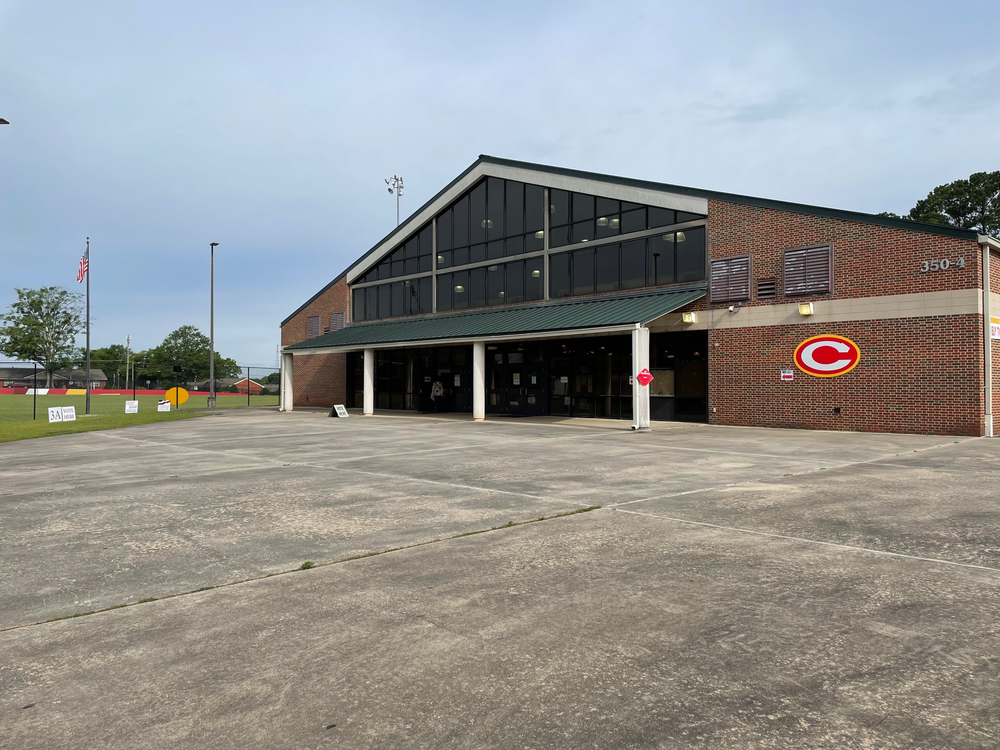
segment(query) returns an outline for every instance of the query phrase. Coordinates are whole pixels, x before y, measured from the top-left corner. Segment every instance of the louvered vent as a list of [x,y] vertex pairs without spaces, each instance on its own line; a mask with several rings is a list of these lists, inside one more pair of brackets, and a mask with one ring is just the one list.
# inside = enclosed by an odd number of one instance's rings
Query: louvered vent
[[306,335],[307,339],[318,337],[320,334],[320,316],[309,316],[307,319],[307,331]]
[[786,251],[784,269],[784,292],[786,296],[817,294],[828,293],[831,287],[830,280],[830,247],[820,247]]
[[748,300],[750,296],[750,262],[749,257],[712,261],[711,268],[711,302],[716,303]]
[[758,279],[756,286],[756,295],[758,300],[768,300],[776,298],[776,279],[772,278],[768,279]]
[[337,331],[345,327],[345,314],[341,312],[331,314],[330,331]]

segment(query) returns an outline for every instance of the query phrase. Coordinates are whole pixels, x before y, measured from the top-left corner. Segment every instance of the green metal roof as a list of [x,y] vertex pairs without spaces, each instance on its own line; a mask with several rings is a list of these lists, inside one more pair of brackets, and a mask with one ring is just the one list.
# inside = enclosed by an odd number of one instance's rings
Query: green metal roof
[[286,347],[286,351],[341,347],[360,347],[379,344],[478,338],[531,333],[553,332],[647,323],[703,297],[707,293],[704,286],[668,290],[554,301],[501,308],[494,308],[348,325],[342,329]]

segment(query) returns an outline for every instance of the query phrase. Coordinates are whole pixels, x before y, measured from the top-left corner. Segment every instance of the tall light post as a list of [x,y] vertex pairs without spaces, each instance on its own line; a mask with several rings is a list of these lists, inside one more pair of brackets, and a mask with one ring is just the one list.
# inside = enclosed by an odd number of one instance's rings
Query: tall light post
[[0,125],[9,125],[10,123],[6,119],[2,118],[0,118]]
[[210,390],[207,402],[208,408],[215,408],[216,402],[216,386],[214,374],[214,249],[220,244],[216,242],[210,242],[211,267],[210,274],[210,379]]
[[399,200],[403,193],[404,184],[402,177],[394,175],[391,179],[385,179],[385,183],[387,184],[389,193],[391,194],[395,193],[397,206],[397,227],[400,222],[400,207]]

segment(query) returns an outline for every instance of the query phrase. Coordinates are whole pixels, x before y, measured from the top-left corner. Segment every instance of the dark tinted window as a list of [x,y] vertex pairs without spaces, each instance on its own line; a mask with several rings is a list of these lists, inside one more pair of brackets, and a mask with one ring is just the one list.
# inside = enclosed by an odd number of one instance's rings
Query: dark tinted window
[[391,293],[391,317],[399,317],[405,315],[406,311],[404,305],[405,301],[404,292],[404,286],[403,282],[397,282],[390,285]]
[[377,287],[367,287],[365,290],[365,308],[366,312],[365,316],[366,320],[374,320],[378,318],[378,307],[377,309],[378,296]]
[[550,235],[549,244],[550,248],[560,247],[569,244],[569,226],[561,226],[557,227],[550,227]]
[[519,182],[507,181],[506,186],[506,236],[520,235],[524,233],[524,184]]
[[525,260],[525,299],[528,301],[536,301],[544,298],[544,259],[540,257]]
[[444,312],[452,310],[453,306],[453,278],[452,274],[445,274],[437,276],[437,311]]
[[439,252],[437,259],[437,265],[438,269],[444,269],[449,268],[452,264],[452,252],[450,251]]
[[524,252],[532,252],[544,250],[544,230],[540,230],[535,232],[524,235]]
[[619,247],[616,243],[605,247],[595,248],[596,262],[596,291],[601,293],[619,290]]
[[499,305],[505,302],[504,265],[487,266],[486,280],[487,305]]
[[427,272],[432,270],[432,255],[422,255],[418,260],[418,266],[419,272]]
[[496,259],[504,256],[504,249],[505,245],[503,240],[495,240],[487,243],[487,259]]
[[453,298],[453,308],[457,310],[466,309],[469,307],[469,271],[460,271],[452,275],[453,282],[452,286]]
[[679,223],[697,220],[705,218],[704,216],[692,213],[678,211],[676,214],[676,222]]
[[454,204],[453,211],[453,243],[452,248],[465,247],[469,245],[469,225],[470,197],[466,195]]
[[644,208],[640,208],[635,210],[623,212],[621,216],[621,229],[622,233],[629,233],[646,229],[646,213]]
[[571,242],[576,243],[595,239],[595,224],[594,219],[573,224],[571,235]]
[[641,239],[621,243],[621,284],[623,289],[633,289],[642,287],[646,285],[646,241]]
[[432,291],[433,287],[431,277],[424,277],[413,283],[417,284],[415,291],[416,291],[415,304],[416,308],[413,314],[422,314],[429,313],[433,310],[432,299]]
[[506,240],[506,245],[505,254],[508,256],[518,255],[524,252],[524,239],[521,235],[516,237],[511,237]]
[[594,249],[584,249],[573,252],[572,268],[573,280],[573,295],[593,294],[594,290]]
[[574,193],[572,199],[572,219],[574,223],[595,218],[595,197],[588,195],[578,193]]
[[452,233],[452,209],[448,209],[437,218],[437,243],[438,251],[450,250],[453,246]]
[[667,233],[655,235],[647,239],[647,261],[648,285],[653,286],[674,283],[675,279],[674,270],[675,259],[674,246],[674,233]]
[[353,301],[352,310],[352,318],[354,322],[359,322],[365,320],[364,289],[354,289],[352,292]]
[[532,233],[544,230],[544,190],[540,186],[528,185],[525,188],[525,226],[524,231],[527,233]]
[[705,242],[705,227],[697,227],[676,232],[677,274],[677,282],[699,281],[705,278],[706,249]]
[[486,183],[482,182],[471,191],[470,217],[471,243],[473,244],[486,242]]
[[485,281],[486,271],[485,267],[480,267],[470,270],[470,306],[474,308],[482,307],[486,305],[486,285]]
[[488,240],[500,239],[504,238],[504,180],[492,177],[487,179],[487,215],[486,222],[487,236]]
[[433,232],[431,225],[427,225],[419,234],[419,256],[429,256],[432,254]]
[[549,193],[550,197],[550,217],[549,219],[550,227],[561,226],[569,223],[569,193],[565,191],[550,189]]
[[486,244],[477,244],[479,245],[474,245],[470,248],[469,261],[471,263],[481,262],[487,259],[486,252]]
[[656,207],[648,207],[648,227],[651,228],[670,225],[676,222],[675,217],[675,211]]
[[391,316],[391,297],[390,284],[378,285],[378,318],[387,318]]
[[569,252],[550,256],[549,261],[550,283],[550,297],[554,298],[567,297],[571,295],[570,258]]
[[418,273],[420,269],[420,257],[415,257],[413,258],[407,258],[405,262],[405,274],[409,275]]
[[453,252],[453,261],[452,265],[457,266],[465,265],[469,263],[469,247],[463,247],[461,248],[456,248]]
[[404,244],[404,255],[405,259],[416,258],[420,255],[420,243],[419,236],[414,236]]
[[524,261],[510,262],[506,266],[506,280],[505,301],[508,303],[518,303],[524,301]]

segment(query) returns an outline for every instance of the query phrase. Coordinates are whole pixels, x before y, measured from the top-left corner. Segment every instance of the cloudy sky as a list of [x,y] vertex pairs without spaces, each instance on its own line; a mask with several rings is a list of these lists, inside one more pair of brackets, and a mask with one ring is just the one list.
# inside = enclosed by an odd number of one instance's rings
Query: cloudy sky
[[382,179],[398,173],[405,177],[404,215],[415,209],[483,153],[612,174],[871,212],[907,210],[936,185],[1000,166],[1000,46],[990,40],[1000,25],[1000,3],[991,1],[827,2],[468,2],[140,2],[0,0],[0,115],[12,123],[0,129],[0,308],[11,303],[15,287],[76,286],[75,273],[86,235],[92,237],[94,346],[122,342],[130,333],[137,348],[153,346],[180,324],[208,327],[208,243],[216,240],[216,330],[218,350],[244,364],[273,365],[281,320],[395,226],[395,205]]

